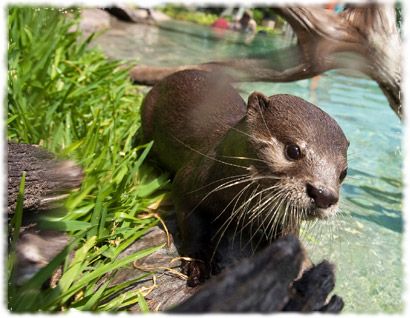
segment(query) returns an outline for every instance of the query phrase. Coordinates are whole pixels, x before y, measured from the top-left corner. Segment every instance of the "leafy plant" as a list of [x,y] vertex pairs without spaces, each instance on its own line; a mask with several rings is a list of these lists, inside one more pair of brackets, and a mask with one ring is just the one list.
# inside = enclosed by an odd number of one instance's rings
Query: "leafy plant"
[[172,18],[179,20],[191,22],[203,25],[210,25],[218,19],[218,15],[210,13],[189,10],[183,6],[169,4],[161,8],[162,12],[163,12]]
[[[168,178],[163,174],[153,173],[152,169],[143,165],[152,144],[132,146],[133,137],[140,127],[139,109],[143,96],[129,80],[128,71],[121,62],[107,60],[100,51],[88,48],[88,44],[94,35],[82,40],[79,32],[75,30],[79,15],[77,9],[10,7],[8,13],[8,30],[9,34],[8,53],[8,139],[18,142],[38,144],[62,157],[74,159],[83,167],[85,177],[80,190],[70,195],[65,204],[67,211],[65,216],[44,221],[43,225],[56,229],[68,231],[72,237],[72,243],[22,287],[13,286],[9,276],[8,304],[11,311],[59,311],[74,308],[81,310],[120,310],[132,304],[140,304],[142,310],[147,310],[141,294],[138,290],[125,296],[118,295],[119,291],[135,281],[112,287],[109,283],[111,275],[117,270],[154,251],[158,247],[153,247],[123,258],[119,254],[157,223],[157,219],[146,213],[150,205],[162,200],[167,190]],[[56,288],[43,289],[42,285],[64,261],[63,272]]]

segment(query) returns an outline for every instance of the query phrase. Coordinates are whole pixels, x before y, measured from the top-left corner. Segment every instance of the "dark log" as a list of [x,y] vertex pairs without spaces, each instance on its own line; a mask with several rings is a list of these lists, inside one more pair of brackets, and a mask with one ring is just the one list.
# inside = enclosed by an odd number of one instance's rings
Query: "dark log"
[[[155,281],[150,277],[135,284],[129,289],[139,289],[143,287],[150,291],[146,297],[148,305],[152,311],[166,311],[170,313],[248,312],[275,312],[287,310],[302,311],[340,312],[343,307],[343,302],[340,297],[334,295],[327,304],[327,298],[334,286],[335,278],[332,265],[325,262],[304,273],[300,279],[291,287],[293,282],[299,275],[306,256],[299,240],[290,236],[279,240],[253,257],[238,261],[236,265],[230,267],[201,286],[193,288],[187,286],[186,279],[180,272],[180,261],[175,261],[179,255],[171,235],[171,244],[140,260],[134,266],[118,270],[114,277],[110,278],[112,284],[118,284],[140,276],[145,272],[151,271],[155,273]],[[160,227],[155,227],[120,254],[119,259],[136,251],[167,242],[167,235]],[[139,306],[135,305],[130,310],[139,312]]]
[[64,248],[68,241],[68,236],[62,232],[39,229],[37,224],[38,218],[37,212],[45,212],[57,208],[69,191],[79,187],[83,178],[83,173],[81,168],[71,161],[58,160],[53,154],[35,145],[8,142],[8,211],[9,217],[14,213],[16,206],[22,174],[26,172],[23,207],[24,212],[29,211],[33,213],[24,213],[19,237],[15,246],[16,256],[13,275],[13,282],[18,285],[22,284],[29,279],[39,270],[46,265]]
[[26,170],[26,177],[23,209],[28,210],[43,210],[53,207],[55,203],[67,196],[67,192],[80,186],[83,176],[82,169],[73,162],[68,160],[63,161],[56,159],[54,155],[35,145],[8,142],[8,214],[13,213],[15,209],[22,175]]
[[314,311],[339,312],[343,307],[343,301],[337,296],[332,297],[332,303],[326,304],[326,301],[329,294],[335,286],[334,269],[332,265],[326,261],[324,261],[305,272],[301,279],[300,279],[293,284],[291,293],[292,295],[290,300],[284,308],[284,311],[311,312]]
[[[151,310],[168,310],[173,313],[224,312],[259,312],[296,311],[309,312],[313,311],[340,312],[343,307],[343,301],[336,295],[326,304],[327,297],[334,287],[334,276],[333,267],[326,261],[304,273],[300,279],[295,281],[300,273],[306,257],[300,242],[297,238],[290,236],[278,240],[255,256],[240,261],[199,288],[191,288],[186,285],[186,277],[180,273],[180,264],[178,251],[171,237],[171,244],[140,260],[131,267],[118,270],[111,279],[111,284],[117,284],[140,276],[145,272],[154,272],[156,278],[153,285],[152,276],[135,284],[130,289],[139,289],[143,287],[151,291],[146,297]],[[13,205],[16,199],[22,171],[27,173],[24,207],[30,209],[49,206],[49,202],[61,197],[57,194],[79,186],[82,178],[82,170],[71,162],[59,161],[50,153],[34,145],[8,143],[9,193],[9,211],[13,213]],[[22,233],[16,247],[16,262],[14,280],[15,284],[22,284],[50,261],[68,243],[68,236],[61,232],[40,230],[34,227]],[[136,251],[168,242],[167,234],[158,227],[155,227],[120,254],[119,259]],[[172,233],[176,232],[175,220],[171,218],[166,223],[172,227]],[[136,305],[131,310],[139,310]]]
[[[294,282],[301,269],[302,263],[305,257],[301,244],[296,237],[289,236],[278,240],[254,257],[241,261],[234,267],[226,270],[206,284],[195,295],[169,311],[175,313],[198,313],[223,312],[248,313],[252,312],[265,313],[283,311],[311,312],[316,311],[339,312],[343,309],[343,301],[337,296],[332,297],[332,303],[326,304],[327,297],[334,287],[335,280],[332,266],[326,261],[304,273],[300,279]],[[293,285],[292,290],[288,288]]]
[[[149,276],[127,288],[127,290],[150,290],[145,297],[151,311],[166,311],[170,313],[249,312],[265,313],[283,311],[295,311],[308,312],[315,311],[337,313],[343,309],[343,302],[340,297],[333,295],[327,304],[326,300],[334,286],[335,279],[332,265],[324,262],[304,273],[300,279],[295,281],[306,257],[298,239],[294,237],[287,237],[277,241],[272,245],[253,257],[240,261],[202,286],[193,288],[187,286],[185,277],[180,272],[179,254],[171,237],[171,244],[136,262],[133,267],[120,268],[113,276],[108,275],[100,283],[110,279],[110,286],[131,280],[148,272],[155,272],[154,276]],[[18,264],[15,279],[16,284],[21,284],[49,262],[66,244],[67,238],[64,234],[56,232],[36,232],[23,234],[17,247]],[[168,239],[164,231],[158,227],[154,227],[145,235],[120,254],[119,259],[142,249],[166,243]],[[139,311],[139,305],[134,305],[128,310]]]
[[134,18],[130,12],[126,7],[116,6],[112,6],[102,9],[104,10],[108,12],[108,13],[122,21],[127,22],[135,22],[134,19]]
[[243,260],[234,267],[226,270],[201,288],[196,294],[180,305],[171,310],[171,312],[182,313],[227,312],[258,312],[265,313],[269,312],[280,311],[288,301],[288,287],[297,276],[300,271],[301,265],[304,258],[303,251],[297,239],[293,237],[288,237],[274,243],[253,258]]
[[[150,67],[138,66],[133,69],[130,74],[134,82],[147,85],[152,85],[166,76],[178,70],[194,68],[211,71],[218,71],[226,73],[235,81],[253,81],[286,82],[310,78],[332,69],[350,69],[360,71],[377,82],[394,112],[402,119],[403,113],[401,98],[401,38],[396,26],[396,17],[393,3],[370,3],[363,6],[350,6],[342,13],[338,15],[331,11],[318,7],[287,7],[275,9],[292,27],[297,37],[297,47],[290,47],[273,53],[270,57],[234,59],[198,65],[188,65],[176,67]],[[279,53],[281,58],[277,59]]]

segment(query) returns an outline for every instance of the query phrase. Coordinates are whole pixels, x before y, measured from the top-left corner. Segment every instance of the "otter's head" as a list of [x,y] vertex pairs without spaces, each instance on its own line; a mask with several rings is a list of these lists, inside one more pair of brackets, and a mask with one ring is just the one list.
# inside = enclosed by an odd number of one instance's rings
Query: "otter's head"
[[271,198],[276,194],[272,207],[276,209],[275,213],[286,212],[293,218],[301,219],[326,218],[335,214],[338,208],[340,186],[347,173],[347,150],[349,143],[338,123],[326,113],[314,105],[298,97],[283,94],[267,97],[260,93],[255,92],[248,98],[247,123],[251,138],[250,142],[260,162],[252,167],[253,172],[266,187],[270,186],[272,190]]

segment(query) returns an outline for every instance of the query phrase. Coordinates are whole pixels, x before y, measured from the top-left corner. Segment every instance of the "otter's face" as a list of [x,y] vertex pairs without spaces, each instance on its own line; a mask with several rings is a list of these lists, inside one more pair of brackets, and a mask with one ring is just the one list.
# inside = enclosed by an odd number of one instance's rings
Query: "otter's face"
[[251,143],[256,155],[263,163],[253,166],[252,171],[266,187],[271,186],[273,194],[278,197],[274,200],[276,212],[287,212],[298,219],[327,218],[335,214],[338,208],[340,186],[347,173],[347,150],[349,143],[339,125],[327,114],[317,107],[300,98],[289,95],[274,95],[269,98],[259,93],[253,93],[249,98],[248,104],[247,123],[252,136]]

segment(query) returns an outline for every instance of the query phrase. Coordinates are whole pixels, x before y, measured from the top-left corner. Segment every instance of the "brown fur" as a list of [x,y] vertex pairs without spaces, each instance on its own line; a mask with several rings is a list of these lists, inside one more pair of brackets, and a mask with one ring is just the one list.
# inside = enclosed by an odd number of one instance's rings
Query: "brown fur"
[[[237,259],[251,254],[277,237],[290,232],[298,234],[300,220],[316,217],[327,217],[337,210],[336,204],[328,208],[319,208],[306,193],[307,184],[322,187],[338,197],[341,173],[347,166],[347,152],[348,142],[341,129],[335,121],[319,108],[297,97],[289,95],[276,95],[267,97],[260,93],[253,93],[249,98],[247,107],[239,95],[224,78],[204,71],[188,70],[173,74],[158,83],[148,94],[143,103],[142,110],[143,133],[147,140],[154,140],[153,152],[162,164],[175,174],[173,193],[183,245],[183,254],[199,260],[187,264],[185,269],[190,278],[189,284],[195,285],[204,279],[210,271],[215,272]],[[286,157],[285,150],[288,144],[298,144],[303,154],[303,159],[293,161]]]

